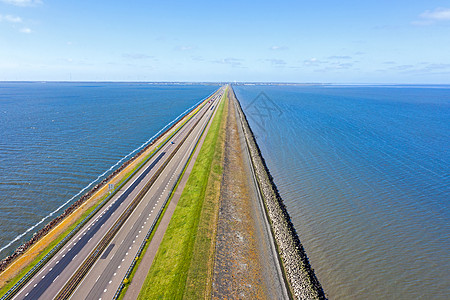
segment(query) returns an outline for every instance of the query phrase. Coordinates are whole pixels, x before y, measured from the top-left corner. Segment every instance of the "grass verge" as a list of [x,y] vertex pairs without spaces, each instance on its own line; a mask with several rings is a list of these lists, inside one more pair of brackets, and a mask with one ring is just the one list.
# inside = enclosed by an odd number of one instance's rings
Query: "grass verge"
[[[208,253],[214,252],[214,234],[209,231],[211,229],[215,230],[215,226],[209,223],[216,218],[218,205],[209,202],[213,200],[218,201],[222,168],[222,156],[225,127],[223,118],[226,101],[222,101],[214,118],[182,194],[148,274],[138,299],[180,299],[191,295],[203,295],[210,279],[207,270],[212,269],[212,255]],[[207,257],[198,257],[203,251],[207,253]],[[192,300],[199,297],[193,296]],[[201,250],[202,245],[206,248]]]

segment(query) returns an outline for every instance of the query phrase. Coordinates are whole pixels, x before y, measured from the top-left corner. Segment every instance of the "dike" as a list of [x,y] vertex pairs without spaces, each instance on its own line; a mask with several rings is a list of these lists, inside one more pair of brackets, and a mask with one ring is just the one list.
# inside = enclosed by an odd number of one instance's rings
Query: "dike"
[[254,170],[263,198],[267,215],[269,220],[279,256],[281,260],[287,282],[293,298],[300,299],[326,299],[325,293],[312,268],[285,206],[258,146],[256,140],[245,115],[233,89],[232,94],[237,104],[241,123],[248,146]]

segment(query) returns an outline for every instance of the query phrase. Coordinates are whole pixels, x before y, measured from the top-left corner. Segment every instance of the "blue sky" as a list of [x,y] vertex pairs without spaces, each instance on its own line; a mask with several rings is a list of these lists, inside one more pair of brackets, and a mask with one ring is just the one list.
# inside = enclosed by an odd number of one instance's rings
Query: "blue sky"
[[142,1],[138,0],[115,1],[0,0],[0,80],[153,81],[239,81],[365,83],[450,83],[450,1],[419,0],[335,1],[330,0],[304,1]]

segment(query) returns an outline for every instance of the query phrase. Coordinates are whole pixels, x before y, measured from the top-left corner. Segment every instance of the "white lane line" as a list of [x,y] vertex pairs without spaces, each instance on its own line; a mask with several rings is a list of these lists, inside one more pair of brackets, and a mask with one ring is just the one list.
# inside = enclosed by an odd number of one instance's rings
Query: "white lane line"
[[109,284],[113,283],[112,282],[112,281],[113,280],[109,281]]
[[60,262],[58,261],[57,260],[55,264],[58,264]]
[[52,281],[55,282],[60,275],[59,275]]
[[104,289],[104,293],[108,292],[107,291],[107,289]]
[[122,267],[119,265],[118,268],[119,269]]
[[116,276],[117,273],[114,273],[113,276]]
[[43,275],[42,278],[43,280],[45,277],[45,275]]
[[25,297],[26,297],[30,294],[28,292],[26,295],[25,293]]
[[34,287],[38,286],[37,285],[37,284],[38,283],[34,284]]
[[129,254],[127,251],[126,256]]
[[53,268],[51,268],[50,267],[49,272],[52,271]]

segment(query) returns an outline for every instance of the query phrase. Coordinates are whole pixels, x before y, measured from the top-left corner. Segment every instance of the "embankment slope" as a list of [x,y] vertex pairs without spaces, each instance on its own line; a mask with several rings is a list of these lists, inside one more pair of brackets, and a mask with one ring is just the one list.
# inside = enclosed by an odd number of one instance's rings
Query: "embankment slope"
[[239,117],[239,123],[242,128],[249,151],[254,172],[264,202],[265,208],[272,230],[275,241],[292,297],[299,299],[326,299],[323,289],[312,268],[292,222],[275,185],[249,125],[245,115],[232,89],[230,95],[231,99],[236,105]]

